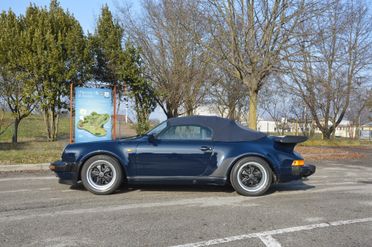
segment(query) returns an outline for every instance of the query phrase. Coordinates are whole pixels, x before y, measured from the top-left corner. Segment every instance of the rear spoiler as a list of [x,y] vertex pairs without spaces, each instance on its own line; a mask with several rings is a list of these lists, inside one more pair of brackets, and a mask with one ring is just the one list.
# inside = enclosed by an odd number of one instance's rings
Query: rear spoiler
[[296,144],[304,142],[309,139],[308,138],[307,136],[294,136],[288,135],[286,136],[276,136],[272,139],[276,142],[290,144]]
[[274,136],[272,138],[274,142],[274,147],[279,150],[286,152],[293,152],[295,146],[299,143],[305,142],[308,138],[309,137],[303,136]]

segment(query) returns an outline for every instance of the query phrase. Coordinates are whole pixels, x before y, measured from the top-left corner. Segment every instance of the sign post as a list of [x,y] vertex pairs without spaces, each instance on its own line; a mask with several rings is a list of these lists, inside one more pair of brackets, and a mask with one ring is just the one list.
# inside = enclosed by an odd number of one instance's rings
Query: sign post
[[116,84],[114,84],[113,93],[113,100],[114,108],[113,106],[114,111],[113,118],[113,138],[115,141],[116,137]]
[[70,127],[69,125],[70,132],[69,143],[72,144],[73,142],[73,84],[71,81],[70,86]]

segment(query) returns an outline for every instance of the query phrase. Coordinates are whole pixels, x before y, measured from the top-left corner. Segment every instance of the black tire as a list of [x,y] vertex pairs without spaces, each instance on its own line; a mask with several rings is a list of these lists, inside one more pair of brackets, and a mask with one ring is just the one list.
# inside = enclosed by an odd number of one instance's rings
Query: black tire
[[121,184],[123,179],[122,169],[116,159],[106,155],[97,155],[88,159],[84,164],[81,171],[81,176],[82,182],[85,188],[91,192],[98,195],[105,195],[110,194],[117,190]]
[[257,157],[245,157],[238,161],[234,166],[230,174],[230,181],[232,185],[236,192],[242,195],[247,196],[256,196],[263,195],[270,187],[272,183],[273,174],[271,169],[269,165],[266,161],[261,158]]

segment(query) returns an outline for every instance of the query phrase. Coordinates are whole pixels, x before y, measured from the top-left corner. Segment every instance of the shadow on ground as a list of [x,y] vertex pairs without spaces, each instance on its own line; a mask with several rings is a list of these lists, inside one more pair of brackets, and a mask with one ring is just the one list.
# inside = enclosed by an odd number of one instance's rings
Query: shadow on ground
[[288,191],[303,191],[310,190],[315,188],[315,186],[311,185],[309,185],[305,183],[308,179],[301,179],[303,180],[298,180],[286,183],[281,183],[272,185],[268,192],[269,193],[281,192]]
[[[136,191],[143,191],[166,192],[217,192],[226,193],[230,194],[236,192],[231,185],[222,186],[204,185],[151,185],[129,185],[124,184],[114,193],[117,194],[128,193]],[[300,180],[292,182],[272,185],[271,188],[264,194],[267,195],[272,194],[276,192],[289,191],[304,191],[309,190],[315,188],[315,186],[307,185],[305,180]],[[71,186],[70,189],[77,190],[85,191],[86,190],[81,183],[75,186]]]

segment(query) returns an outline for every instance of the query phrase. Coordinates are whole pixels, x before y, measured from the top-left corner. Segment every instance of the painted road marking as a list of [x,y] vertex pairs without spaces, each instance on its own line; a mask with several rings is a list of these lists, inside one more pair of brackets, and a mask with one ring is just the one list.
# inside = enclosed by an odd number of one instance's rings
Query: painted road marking
[[[350,191],[362,189],[366,187],[366,186],[371,188],[372,184],[362,184],[359,182],[341,182],[337,183],[333,183],[313,184],[310,183],[306,184],[299,184],[299,183],[276,185],[272,188],[280,189],[280,192],[270,195],[271,197],[287,195],[303,194],[304,193],[302,188],[306,188],[306,186],[326,186],[326,188],[313,188],[307,189],[306,193],[318,193],[334,191],[344,191],[342,190]],[[40,191],[44,191],[42,190],[49,191],[53,189],[48,187],[48,188],[23,189],[14,190],[10,190],[0,191],[0,194],[13,193],[27,192]],[[80,192],[80,191],[69,189],[62,190],[53,190],[56,192],[68,193],[75,192]],[[211,204],[215,203],[220,204],[219,199],[217,198],[224,198],[226,197],[213,197],[217,201],[209,201],[208,206],[214,206]],[[225,205],[236,206],[236,201],[232,200],[231,202],[226,202],[221,204]],[[54,179],[54,177],[38,177],[40,178],[35,177],[35,179]],[[253,198],[248,198],[251,200],[260,199],[252,197]],[[341,185],[354,185],[346,187]],[[241,198],[241,197],[234,196],[234,198]],[[246,206],[255,206],[250,204]],[[334,187],[328,187],[332,185]],[[237,199],[235,200],[241,200]]]
[[[372,184],[361,184],[359,183],[351,186],[350,185],[331,186],[331,187],[311,188],[306,188],[306,186],[293,187],[281,186],[276,187],[277,190],[279,188],[278,193],[274,193],[269,196],[271,197],[287,195],[296,195],[300,194],[302,195],[318,193],[331,192],[340,192],[338,191],[349,192],[356,191],[370,187],[372,187]],[[306,192],[303,191],[305,190]]]
[[268,247],[281,247],[281,244],[275,239],[270,235],[264,235],[266,236],[262,236],[258,238]]
[[40,188],[36,189],[37,188],[33,189],[26,189],[12,190],[4,191],[0,191],[0,194],[11,193],[27,192],[32,192],[47,191],[51,190],[51,188]]
[[64,190],[59,191],[63,193],[72,192],[76,192],[76,190],[71,189],[68,189]]
[[[280,229],[261,232],[248,234],[239,235],[209,240],[179,245],[171,246],[174,247],[199,247],[208,246],[226,243],[253,238],[260,238],[266,245],[271,247],[269,241],[267,243],[264,241],[270,240],[274,241],[270,243],[278,242],[272,237],[266,237],[269,236],[295,232],[306,231],[321,228],[334,227],[338,226],[345,225],[360,223],[372,222],[372,217],[367,218],[354,219],[348,220],[344,220],[331,222],[327,222],[315,224],[299,226]],[[280,247],[280,243],[278,243]]]
[[[156,202],[133,204],[114,206],[102,208],[101,207],[64,210],[52,213],[43,213],[28,215],[0,215],[0,222],[18,220],[24,220],[36,217],[50,217],[66,215],[74,215],[99,212],[103,210],[107,212],[145,208],[171,206],[197,206],[201,207],[220,206],[237,206],[252,207],[259,206],[259,204],[253,202],[261,201],[259,197],[248,197],[238,196],[234,196],[220,197],[216,196],[212,197],[204,197],[188,199],[184,199],[162,202]],[[315,188],[306,191],[306,194],[311,193],[338,192],[336,191],[353,191],[363,189],[367,187],[372,187],[372,185],[367,184],[359,185],[360,186],[355,185],[351,186],[340,186],[321,188]],[[291,191],[283,191],[270,195],[270,197],[281,197],[285,195],[305,194],[302,190],[293,190]],[[4,191],[0,193],[25,192],[25,190],[20,190],[18,191]],[[69,190],[63,190],[55,192],[66,192]],[[32,189],[28,190],[32,192]]]
[[183,199],[164,202],[140,203],[129,204],[125,205],[113,206],[109,206],[89,208],[83,208],[67,210],[63,210],[52,212],[41,212],[39,213],[29,212],[29,214],[20,215],[18,212],[16,215],[8,214],[2,214],[0,217],[0,222],[4,222],[20,220],[25,220],[40,217],[50,217],[63,216],[84,214],[104,212],[106,213],[134,209],[138,209],[158,207],[175,206],[195,206],[199,207],[218,206],[235,206],[254,207],[260,205],[248,202],[255,199],[239,196],[229,196],[227,197],[205,197],[189,199]]
[[29,176],[31,177],[20,177],[8,178],[4,178],[0,179],[0,182],[12,181],[23,180],[25,181],[30,180],[57,180],[57,177],[49,176],[39,177],[35,177]]
[[20,189],[18,190],[12,190],[4,191],[0,191],[0,194],[7,193],[11,193],[24,192],[28,192],[31,190],[27,189]]

